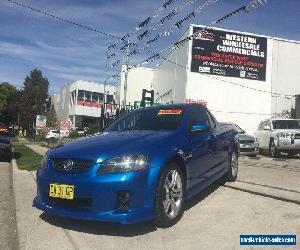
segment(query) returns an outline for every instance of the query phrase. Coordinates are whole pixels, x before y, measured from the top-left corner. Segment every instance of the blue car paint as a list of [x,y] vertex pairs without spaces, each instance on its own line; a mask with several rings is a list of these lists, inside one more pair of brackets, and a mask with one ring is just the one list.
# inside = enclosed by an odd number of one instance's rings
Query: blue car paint
[[[161,171],[171,160],[181,163],[186,176],[186,188],[184,196],[187,199],[198,193],[229,170],[229,160],[234,147],[239,147],[236,138],[237,131],[231,126],[218,123],[216,128],[205,131],[196,136],[191,134],[188,130],[188,121],[191,104],[179,105],[184,111],[180,125],[176,130],[168,131],[123,131],[105,132],[101,134],[79,139],[48,151],[48,167],[37,170],[37,195],[34,199],[33,206],[48,213],[68,217],[83,219],[118,222],[126,224],[153,219],[155,215],[155,193]],[[49,187],[50,183],[57,183],[75,185],[75,198],[92,198],[92,206],[87,209],[67,208],[51,205],[48,199]],[[139,153],[146,155],[148,159],[148,164],[144,169],[134,172],[102,174],[97,174],[98,169],[101,168],[101,161],[122,155],[130,155]],[[68,158],[93,159],[92,169],[85,173],[69,173],[59,172],[53,168],[51,159],[57,158],[70,159]],[[122,212],[116,208],[117,192],[127,190],[130,194],[130,206],[128,210]],[[178,107],[178,105],[165,105],[161,108],[169,108]],[[145,112],[149,108],[144,108]]]

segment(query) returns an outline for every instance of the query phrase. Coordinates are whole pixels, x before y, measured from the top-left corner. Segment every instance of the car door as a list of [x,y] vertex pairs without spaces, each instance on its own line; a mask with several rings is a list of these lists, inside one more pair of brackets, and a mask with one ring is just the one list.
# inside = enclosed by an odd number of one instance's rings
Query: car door
[[263,126],[268,126],[270,129],[268,130],[263,130],[263,134],[262,138],[263,142],[263,147],[267,149],[269,149],[270,137],[271,137],[271,128],[272,130],[271,122],[270,120],[266,120],[265,125]]
[[257,137],[259,145],[260,148],[267,149],[269,148],[269,142],[270,130],[264,130],[265,126],[271,126],[270,120],[265,120],[260,124]]
[[211,113],[207,110],[206,111],[207,113],[210,126],[214,139],[215,143],[212,153],[214,157],[214,163],[211,175],[212,174],[219,171],[228,166],[228,157],[229,147],[231,146],[232,140],[233,139],[231,135],[227,133],[227,129],[221,128],[219,124]]
[[262,136],[263,126],[265,121],[261,121],[257,129],[254,133],[255,139],[256,137],[260,148],[264,147],[263,146]]
[[[216,147],[216,137],[213,131],[209,126],[208,116],[205,109],[199,105],[197,107],[196,105],[191,107],[188,123],[189,135],[189,152],[190,160],[188,165],[190,174],[189,187],[191,187],[201,182],[206,180],[208,178],[207,174],[212,167],[214,166],[215,162],[214,155],[214,151]],[[208,130],[201,131],[194,133],[190,132],[193,125],[197,124],[205,124],[208,126]]]

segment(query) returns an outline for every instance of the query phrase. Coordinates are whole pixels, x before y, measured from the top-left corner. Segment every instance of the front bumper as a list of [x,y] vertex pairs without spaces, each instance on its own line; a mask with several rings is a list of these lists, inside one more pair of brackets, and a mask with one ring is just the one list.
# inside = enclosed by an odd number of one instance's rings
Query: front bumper
[[299,151],[300,153],[300,139],[294,139],[289,137],[287,138],[281,138],[279,137],[275,143],[276,143],[276,147],[278,150],[287,151]]
[[243,155],[257,155],[259,151],[258,143],[246,144],[242,144],[241,142],[240,147],[240,154]]
[[[75,174],[71,175],[65,174],[46,174],[41,171],[37,171],[37,195],[33,201],[33,206],[47,213],[65,217],[89,220],[93,220],[117,222],[127,224],[153,219],[155,215],[154,204],[154,198],[155,182],[151,181],[153,176],[158,173],[157,169],[149,169],[140,171],[128,173],[98,175],[84,174]],[[75,189],[74,200],[70,201],[61,199],[53,199],[48,196],[50,183],[56,183],[74,185]],[[118,192],[125,191],[129,192],[130,196],[129,206],[127,210],[120,210],[117,206],[117,202]]]

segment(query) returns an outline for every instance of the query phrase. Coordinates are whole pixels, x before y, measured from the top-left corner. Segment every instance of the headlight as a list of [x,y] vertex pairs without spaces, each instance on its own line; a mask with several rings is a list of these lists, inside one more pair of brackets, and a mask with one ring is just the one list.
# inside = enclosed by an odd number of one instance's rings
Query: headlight
[[100,163],[100,167],[97,173],[97,174],[108,173],[115,173],[128,172],[140,170],[144,168],[146,168],[145,167],[147,163],[147,158],[143,155],[135,155],[133,156],[124,156],[112,158]]
[[47,153],[46,153],[43,158],[41,162],[41,166],[40,169],[46,169],[48,164],[48,157]]

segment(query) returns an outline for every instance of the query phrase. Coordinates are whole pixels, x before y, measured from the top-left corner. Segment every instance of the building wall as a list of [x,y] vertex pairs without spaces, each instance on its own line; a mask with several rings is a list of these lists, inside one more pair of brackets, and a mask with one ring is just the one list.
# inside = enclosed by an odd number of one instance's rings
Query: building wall
[[[165,60],[155,69],[154,73],[153,86],[155,93],[155,102],[162,103],[168,103],[172,102],[177,103],[184,102],[186,98],[186,90],[187,74],[187,70],[185,66],[188,65],[189,55],[189,49],[190,43],[186,43],[186,44],[178,49],[174,50],[167,56],[167,60]],[[178,39],[180,40],[186,38],[189,34],[189,29],[184,32],[184,34]]]
[[[59,102],[57,110],[57,115],[58,121],[70,121],[74,124],[72,125],[80,127],[80,125],[77,125],[82,123],[83,117],[92,117],[99,118],[101,114],[101,108],[97,107],[91,107],[87,106],[77,105],[76,100],[78,96],[78,90],[82,90],[84,91],[102,93],[106,92],[107,95],[115,95],[115,86],[111,85],[106,85],[94,82],[79,80],[72,83],[68,83],[63,86],[60,91],[59,98]],[[76,93],[74,102],[71,97],[73,90]]]
[[58,121],[67,121],[69,116],[69,108],[70,90],[70,83],[66,83],[60,90],[60,95],[59,93],[60,99],[60,101],[58,110],[57,115]]
[[[114,95],[115,93],[115,86],[111,85],[106,85],[94,82],[80,80],[72,83],[70,87],[70,92],[77,91],[77,95],[78,94],[78,90],[83,90],[91,92],[104,93],[104,88],[106,93],[110,95]],[[101,113],[101,109],[97,107],[89,107],[78,105],[71,106],[70,104],[70,110],[69,115],[83,116],[96,117],[100,117]]]
[[[273,53],[273,58],[274,64],[272,70],[272,92],[284,94],[289,95],[300,95],[300,72],[299,68],[300,64],[300,44],[299,42],[279,40],[274,40]],[[295,105],[293,97],[286,97],[274,94],[273,93],[272,102],[272,113],[280,113],[284,110],[290,110]]]
[[[135,100],[136,101],[141,101],[142,97],[142,91],[143,89],[152,90],[153,78],[153,69],[149,68],[141,67],[137,67],[139,68],[133,68],[129,70],[127,84],[127,90],[126,101],[128,105],[129,103],[133,105]],[[121,72],[122,72],[119,80],[116,87],[116,99],[118,103],[123,104],[124,100],[124,95],[125,73],[125,66],[122,66]]]

